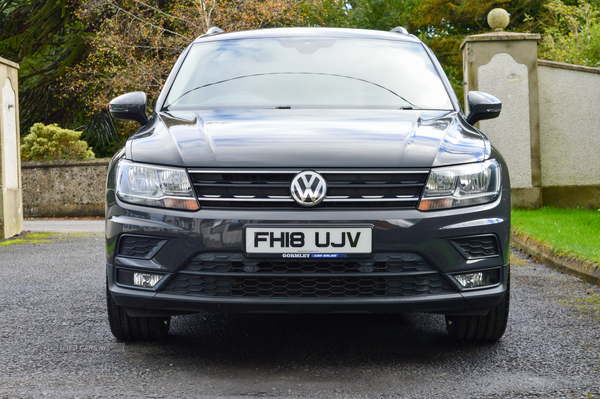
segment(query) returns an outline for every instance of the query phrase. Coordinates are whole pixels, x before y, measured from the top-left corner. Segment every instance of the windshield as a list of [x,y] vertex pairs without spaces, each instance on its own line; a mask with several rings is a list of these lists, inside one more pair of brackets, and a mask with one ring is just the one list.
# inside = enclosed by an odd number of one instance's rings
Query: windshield
[[452,110],[452,104],[443,84],[422,44],[388,40],[315,38],[262,38],[264,39],[226,40],[194,44],[190,50],[171,87],[163,109],[282,108],[359,108],[432,109]]

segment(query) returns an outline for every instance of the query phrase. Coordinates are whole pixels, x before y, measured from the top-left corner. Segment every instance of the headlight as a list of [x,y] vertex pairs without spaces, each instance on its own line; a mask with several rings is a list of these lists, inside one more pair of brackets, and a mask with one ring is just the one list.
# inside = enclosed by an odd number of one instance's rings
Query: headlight
[[183,169],[160,167],[139,164],[128,161],[122,161],[118,167],[117,195],[122,201],[135,204],[159,207],[192,210],[198,210],[199,207],[186,171]]
[[425,187],[421,201],[418,208],[424,211],[450,208],[481,204],[491,202],[498,198],[501,187],[501,168],[497,161],[493,160],[480,163],[432,169]]

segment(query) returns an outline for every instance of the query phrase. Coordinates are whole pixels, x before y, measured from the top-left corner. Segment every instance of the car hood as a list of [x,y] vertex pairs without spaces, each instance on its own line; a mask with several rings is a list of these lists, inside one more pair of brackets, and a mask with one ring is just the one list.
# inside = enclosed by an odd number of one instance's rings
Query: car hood
[[330,167],[385,168],[428,167],[481,161],[489,157],[491,149],[488,140],[479,132],[468,125],[456,112],[409,110],[301,110],[279,109],[275,110],[198,111],[181,111],[155,114],[146,125],[127,142],[127,157],[135,161],[186,167],[298,167],[307,168]]

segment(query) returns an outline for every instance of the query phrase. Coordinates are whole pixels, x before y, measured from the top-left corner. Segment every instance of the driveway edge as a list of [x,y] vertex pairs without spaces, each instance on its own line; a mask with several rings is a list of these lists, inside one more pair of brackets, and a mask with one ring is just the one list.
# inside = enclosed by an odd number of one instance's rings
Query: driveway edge
[[548,266],[565,273],[573,275],[591,284],[600,285],[600,268],[598,264],[588,261],[583,261],[569,256],[559,255],[547,245],[532,238],[524,234],[511,233],[511,245],[529,254]]

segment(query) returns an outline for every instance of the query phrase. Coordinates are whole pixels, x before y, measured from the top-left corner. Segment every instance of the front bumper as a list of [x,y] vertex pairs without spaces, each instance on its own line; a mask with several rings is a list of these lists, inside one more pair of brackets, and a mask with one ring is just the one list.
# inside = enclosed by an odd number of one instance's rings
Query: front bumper
[[[485,314],[502,300],[506,290],[509,271],[510,198],[506,191],[495,202],[479,206],[432,212],[413,210],[255,210],[203,210],[192,212],[152,209],[122,203],[109,191],[107,195],[106,239],[107,249],[107,276],[110,292],[116,303],[125,308],[131,316],[166,315],[192,313],[203,311],[242,312],[328,313],[339,312],[405,312],[414,311],[447,314]],[[389,283],[387,275],[354,291],[341,291],[339,287],[322,296],[317,293],[323,279],[333,275],[319,274],[294,275],[295,282],[313,279],[311,295],[295,295],[298,291],[286,291],[289,295],[279,295],[281,288],[267,292],[259,289],[236,291],[230,288],[218,293],[197,288],[198,270],[190,271],[190,266],[203,254],[232,254],[244,260],[243,229],[247,224],[258,225],[369,225],[373,226],[373,258],[385,254],[411,254],[423,259],[430,269],[424,272],[401,271],[393,277],[404,288],[406,280],[411,289],[400,288],[388,295],[383,291],[376,291],[381,284]],[[472,236],[494,236],[498,246],[497,256],[470,258],[456,248],[451,239]],[[463,289],[451,275],[458,273],[491,269],[499,269],[499,283],[476,289]],[[157,251],[144,256],[119,254],[123,235],[155,238],[161,242]],[[119,282],[117,276],[119,270],[160,274],[165,276],[154,289],[127,286]],[[226,270],[224,274],[212,273],[211,277],[234,280],[238,287],[251,279],[261,286],[273,280],[267,276],[259,277],[251,272],[227,275],[232,270]],[[336,275],[336,284],[349,275]],[[278,275],[285,283],[286,274]],[[368,272],[359,276],[369,278]]]

